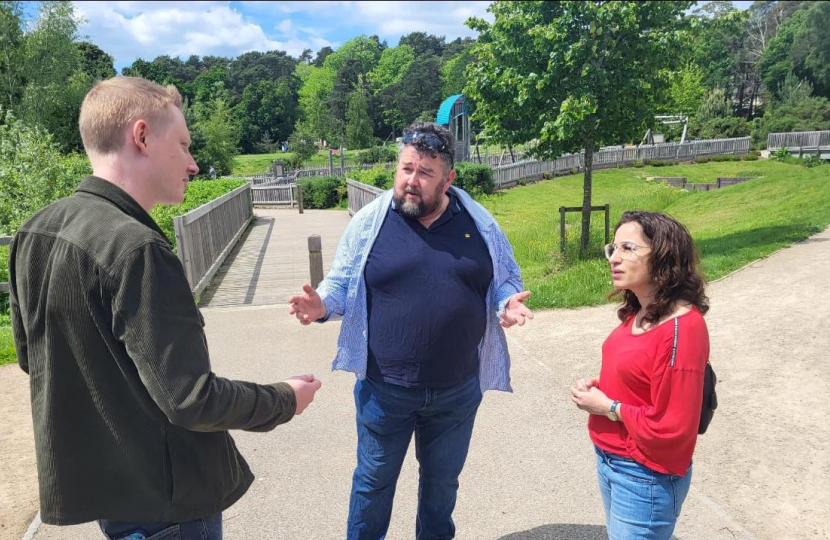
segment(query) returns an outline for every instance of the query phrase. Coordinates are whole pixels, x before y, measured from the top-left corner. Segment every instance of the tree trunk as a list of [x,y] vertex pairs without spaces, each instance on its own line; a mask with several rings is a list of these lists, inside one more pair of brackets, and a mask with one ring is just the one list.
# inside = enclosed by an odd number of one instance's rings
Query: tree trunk
[[587,140],[585,146],[584,170],[582,217],[582,224],[580,250],[584,254],[588,248],[591,214],[592,182],[592,167],[594,148],[594,140]]

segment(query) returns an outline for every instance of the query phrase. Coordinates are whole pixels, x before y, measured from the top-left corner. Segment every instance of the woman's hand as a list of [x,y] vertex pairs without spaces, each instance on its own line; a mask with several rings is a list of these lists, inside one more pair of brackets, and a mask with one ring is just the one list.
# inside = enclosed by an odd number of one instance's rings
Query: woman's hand
[[572,396],[572,400],[578,408],[591,414],[604,415],[609,412],[613,401],[609,398],[594,384],[587,385],[597,380],[596,379],[586,380],[581,378],[571,390]]

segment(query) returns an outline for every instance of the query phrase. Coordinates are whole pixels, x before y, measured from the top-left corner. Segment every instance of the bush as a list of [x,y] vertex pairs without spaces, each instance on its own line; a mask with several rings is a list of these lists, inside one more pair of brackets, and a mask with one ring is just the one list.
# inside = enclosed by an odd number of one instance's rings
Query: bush
[[739,161],[741,157],[731,154],[727,154],[723,155],[697,156],[694,160],[695,163],[722,162]]
[[349,173],[350,178],[358,182],[384,189],[390,189],[394,181],[395,169],[388,169],[382,166],[377,166],[370,169],[362,170],[356,170]]
[[3,122],[0,122],[0,193],[0,235],[12,235],[25,220],[39,209],[63,197],[71,195],[82,178],[92,172],[87,157],[79,154],[61,155],[52,135],[38,128],[31,128],[14,117],[11,113],[7,113]]
[[751,131],[751,127],[745,118],[730,116],[722,118],[713,118],[700,125],[696,132],[697,136],[703,139],[716,139],[745,137],[750,135]]
[[324,209],[337,207],[346,195],[346,188],[345,179],[332,176],[318,177],[308,178],[297,181],[298,186],[302,187],[303,193],[303,202],[305,208],[314,209]]
[[808,155],[801,159],[803,163],[806,167],[810,168],[826,164],[819,156],[815,155]]
[[746,161],[753,161],[758,160],[760,156],[760,152],[756,150],[752,150],[741,156],[741,160]]
[[770,159],[774,161],[785,162],[790,156],[790,152],[785,148],[781,148],[776,151],[770,154]]
[[454,184],[472,195],[491,194],[495,189],[495,185],[493,180],[492,169],[489,165],[464,162],[456,164],[455,168],[457,175]]
[[393,162],[397,160],[397,149],[393,146],[377,146],[358,152],[355,156],[355,162],[360,165]]
[[657,167],[672,166],[676,163],[672,160],[650,159],[643,160],[644,165],[652,167]]

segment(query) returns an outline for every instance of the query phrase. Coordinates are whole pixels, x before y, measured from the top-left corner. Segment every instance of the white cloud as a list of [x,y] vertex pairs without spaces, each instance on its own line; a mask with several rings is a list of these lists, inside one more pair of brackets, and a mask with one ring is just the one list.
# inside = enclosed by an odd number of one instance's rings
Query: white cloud
[[148,60],[160,55],[180,56],[199,55],[235,56],[250,51],[282,50],[295,57],[307,48],[316,51],[325,46],[338,47],[343,41],[360,34],[376,34],[394,45],[401,36],[416,31],[445,36],[449,40],[476,34],[463,23],[472,15],[492,20],[486,9],[490,2],[484,1],[450,2],[378,2],[356,1],[294,2],[243,2],[211,1],[187,2],[146,2],[132,1],[98,2],[79,1],[74,3],[86,22],[80,31],[115,58],[117,67],[127,65],[139,57]]
[[244,17],[226,2],[75,2],[77,9],[86,22],[81,28],[81,33],[89,35],[90,39],[116,58],[116,65],[127,65],[137,58],[151,59],[161,55],[186,57],[190,55],[211,55],[234,56],[250,51],[282,50],[297,57],[305,48],[318,49],[332,43],[318,35],[288,35],[292,23],[278,25],[282,31],[279,39],[270,38],[260,25]]

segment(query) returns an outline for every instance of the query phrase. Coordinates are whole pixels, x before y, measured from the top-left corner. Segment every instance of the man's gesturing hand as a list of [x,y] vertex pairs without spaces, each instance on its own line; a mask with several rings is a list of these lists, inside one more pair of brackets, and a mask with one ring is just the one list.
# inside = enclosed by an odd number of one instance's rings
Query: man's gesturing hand
[[508,328],[517,323],[520,327],[525,323],[526,319],[533,319],[533,313],[523,302],[532,295],[530,291],[524,291],[517,293],[510,297],[502,314],[502,319],[501,326]]
[[289,300],[290,305],[289,314],[295,315],[298,320],[305,326],[321,318],[325,317],[326,313],[326,308],[317,292],[306,282],[303,286],[303,295],[291,296]]
[[285,381],[291,386],[295,393],[296,405],[295,415],[299,415],[310,405],[314,398],[316,391],[321,388],[321,381],[315,378],[313,374],[305,375],[291,377]]

